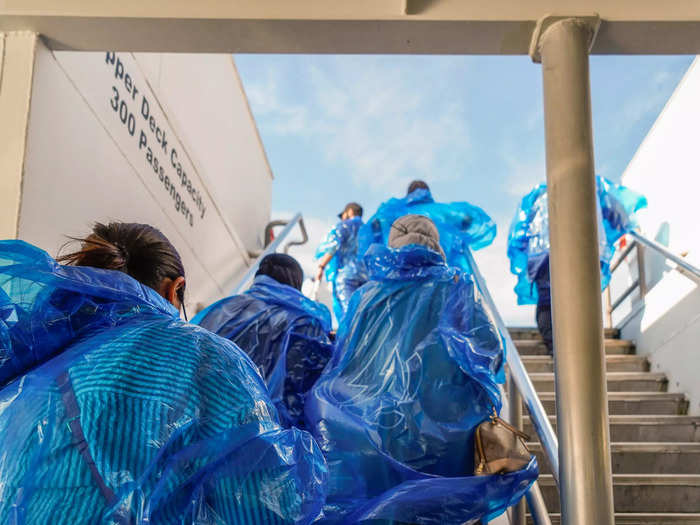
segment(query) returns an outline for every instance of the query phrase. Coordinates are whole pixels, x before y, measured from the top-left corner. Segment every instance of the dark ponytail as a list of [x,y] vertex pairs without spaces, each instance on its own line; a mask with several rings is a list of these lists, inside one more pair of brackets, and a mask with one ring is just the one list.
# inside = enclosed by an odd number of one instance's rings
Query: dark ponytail
[[[177,251],[170,242],[158,229],[146,224],[112,222],[108,224],[95,223],[91,234],[85,238],[72,239],[82,243],[81,250],[57,258],[59,263],[77,266],[86,266],[120,271],[129,275],[143,284],[157,291],[165,278],[174,280],[185,275],[183,264]],[[184,304],[184,287],[178,290],[178,299]]]

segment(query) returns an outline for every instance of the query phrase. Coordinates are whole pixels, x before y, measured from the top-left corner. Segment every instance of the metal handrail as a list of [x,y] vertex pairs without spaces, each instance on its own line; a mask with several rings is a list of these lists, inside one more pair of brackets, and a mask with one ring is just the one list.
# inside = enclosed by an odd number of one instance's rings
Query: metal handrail
[[[559,485],[559,450],[557,437],[531,380],[523,364],[518,351],[488,289],[485,280],[476,263],[471,252],[467,250],[468,260],[472,269],[473,277],[499,331],[502,335],[506,346],[506,359],[509,369],[511,382],[515,385],[520,396],[514,395],[510,402],[520,402],[518,397],[522,396],[530,414],[532,423],[543,447],[548,462],[556,484]],[[527,496],[531,513],[537,525],[549,525],[550,521],[538,484],[534,483]],[[519,422],[511,421],[517,428]]]
[[[287,253],[290,246],[304,244],[308,239],[307,233],[301,213],[297,213],[290,221],[272,221],[277,225],[286,225],[275,239],[267,245],[265,249],[261,252],[231,292],[231,296],[241,293],[249,282],[252,281],[259,266],[261,260],[266,256],[277,251],[277,249],[292,231],[298,223],[302,233],[303,241],[290,241],[285,244],[283,253]],[[267,227],[266,230],[269,234]]]
[[629,234],[639,242],[659,253],[676,264],[680,267],[697,277],[700,278],[700,269],[689,263],[680,256],[675,254],[659,243],[645,237],[636,231],[630,231]]
[[[292,220],[293,221],[299,217],[299,224],[302,235],[302,240],[293,240],[286,243],[283,249],[284,254],[288,253],[290,247],[294,246],[305,245],[309,238],[303,218],[299,212]],[[272,233],[275,227],[288,225],[291,221],[283,220],[272,220],[265,226],[264,235],[265,249],[275,240],[272,237]]]
[[635,290],[639,288],[639,299],[643,300],[647,293],[647,286],[645,268],[645,250],[649,248],[676,264],[680,273],[693,281],[700,283],[700,269],[689,263],[680,256],[675,254],[659,243],[647,238],[637,231],[629,231],[629,235],[634,239],[610,265],[611,276],[626,258],[636,249],[637,263],[637,278],[613,301],[609,285],[605,292],[606,308],[606,320],[609,327],[613,327],[612,314]]
[[[290,246],[303,244],[308,241],[308,237],[301,212],[297,213],[290,221],[271,221],[265,229],[265,237],[266,247],[262,252],[254,254],[256,257],[252,264],[231,291],[230,295],[236,295],[244,291],[245,288],[253,279],[263,258],[269,254],[274,253],[281,244],[293,230],[298,223],[302,233],[302,241],[288,241],[283,248],[286,254]],[[198,325],[212,308],[222,301],[216,301],[196,314],[191,322]],[[273,241],[266,243],[273,226],[285,225],[285,227]]]

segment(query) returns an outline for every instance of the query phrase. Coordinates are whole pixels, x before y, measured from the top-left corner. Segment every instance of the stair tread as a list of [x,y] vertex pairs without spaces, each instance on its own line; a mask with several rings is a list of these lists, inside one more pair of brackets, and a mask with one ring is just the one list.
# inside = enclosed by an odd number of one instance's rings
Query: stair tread
[[[696,424],[700,425],[700,416],[684,415],[648,415],[626,414],[620,414],[616,415],[609,415],[610,424],[662,424]],[[530,415],[523,415],[523,423],[529,423]],[[556,422],[557,415],[548,415],[551,422]]]
[[[679,400],[685,400],[685,396],[683,393],[663,392],[620,392],[615,391],[611,392],[608,392],[608,400],[643,400],[656,399]],[[539,397],[544,400],[551,400],[556,397],[555,392],[540,392]]]
[[[687,486],[700,487],[700,474],[621,474],[613,473],[613,484],[618,486],[627,485],[641,486],[642,485],[667,486]],[[555,482],[551,474],[541,474],[537,481],[543,486],[554,486]]]
[[[512,326],[508,328],[509,333],[520,333],[527,334],[528,336],[541,338],[538,328],[533,326]],[[616,328],[605,328],[604,333],[606,338],[619,338],[620,331]]]
[[[691,452],[700,453],[700,442],[611,442],[611,452],[637,452],[660,453],[686,453]],[[543,448],[539,442],[532,442],[527,444],[531,451],[539,451]]]
[[[620,372],[606,372],[606,377],[610,380],[614,380],[635,379],[633,380],[647,379],[650,381],[666,381],[667,377],[664,373],[639,371],[622,371]],[[552,379],[554,376],[554,372],[530,372],[529,375],[532,381],[540,379]]]
[[[646,357],[634,354],[608,354],[606,357],[606,361],[612,362],[623,361],[621,362],[634,361],[639,361],[643,362],[647,360]],[[553,357],[548,355],[524,355],[520,356],[523,363],[534,362],[553,362]]]
[[[638,525],[648,523],[679,523],[696,525],[700,524],[700,513],[695,513],[655,512],[639,513],[615,512],[615,521],[617,525]],[[549,515],[553,524],[561,524],[561,513],[550,513]],[[530,514],[527,514],[529,524],[532,520]]]
[[[620,339],[605,339],[604,343],[606,347],[634,347],[634,342],[630,340]],[[539,346],[543,344],[543,340],[531,339],[512,339],[516,347],[524,347]]]

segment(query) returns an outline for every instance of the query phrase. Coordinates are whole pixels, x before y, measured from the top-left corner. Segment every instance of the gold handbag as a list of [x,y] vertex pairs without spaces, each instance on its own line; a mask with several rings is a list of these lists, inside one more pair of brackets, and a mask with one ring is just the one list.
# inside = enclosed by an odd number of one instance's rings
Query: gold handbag
[[475,435],[475,452],[474,457],[475,475],[503,474],[523,469],[528,465],[531,460],[532,456],[525,443],[529,440],[528,436],[501,419],[494,411],[489,419],[478,426]]

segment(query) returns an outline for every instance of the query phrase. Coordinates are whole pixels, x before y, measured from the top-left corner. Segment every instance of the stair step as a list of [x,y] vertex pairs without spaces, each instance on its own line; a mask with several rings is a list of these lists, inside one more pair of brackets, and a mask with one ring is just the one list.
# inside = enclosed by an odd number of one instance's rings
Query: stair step
[[[700,513],[615,513],[615,525],[696,525],[700,524]],[[550,515],[552,525],[561,525],[561,515],[557,513]],[[527,525],[534,525],[531,518],[528,514]]]
[[[690,443],[657,443],[632,442],[628,443],[611,443],[613,473],[618,474],[695,474],[700,473],[700,442]],[[531,443],[527,445],[533,453],[537,455],[541,473],[551,473],[540,443]]]
[[[536,327],[511,327],[508,329],[512,339],[533,339],[542,340],[540,333]],[[617,339],[620,335],[619,329],[610,328],[606,328],[604,332],[606,339]]]
[[[608,372],[628,372],[639,371],[637,372],[649,371],[650,367],[648,360],[645,357],[636,355],[620,355],[612,354],[606,356],[606,366]],[[553,357],[546,355],[523,355],[521,358],[525,367],[528,372],[538,373],[543,372],[553,372],[554,368]]]
[[[622,513],[626,512],[661,513],[668,512],[679,513],[700,513],[700,474],[613,474],[613,487],[615,506],[615,511]],[[555,513],[560,511],[558,491],[551,475],[540,475],[539,482],[545,501],[548,510]]]
[[[608,392],[661,392],[666,391],[668,383],[666,376],[662,373],[640,372],[607,372],[607,384]],[[530,377],[535,387],[538,392],[553,392],[555,388],[554,379],[554,373],[550,372],[543,372],[539,373],[529,373]]]
[[[611,442],[700,442],[700,416],[666,415],[612,415],[610,421]],[[537,436],[529,416],[523,416],[523,430],[535,440]],[[556,416],[550,416],[550,421],[556,431]]]
[[[663,392],[608,392],[608,398],[609,414],[614,415],[622,414],[675,415],[683,415],[687,413],[688,402],[683,394]],[[548,415],[555,415],[555,392],[543,392],[538,394]]]
[[[514,339],[513,341],[521,356],[532,355],[547,355],[547,351],[546,347],[542,341],[531,339]],[[619,355],[634,354],[635,350],[635,346],[633,342],[628,340],[612,339],[606,339],[605,343],[606,355]]]

